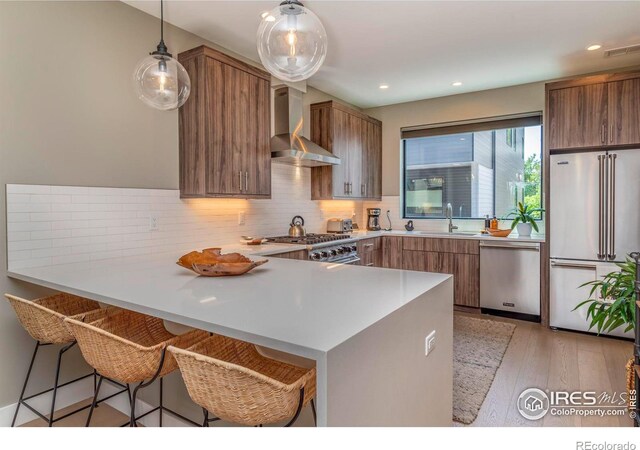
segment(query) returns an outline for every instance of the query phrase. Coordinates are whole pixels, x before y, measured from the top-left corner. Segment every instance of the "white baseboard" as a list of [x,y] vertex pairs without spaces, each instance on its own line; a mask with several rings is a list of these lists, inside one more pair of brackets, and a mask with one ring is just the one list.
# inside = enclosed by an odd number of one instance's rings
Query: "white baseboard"
[[[93,377],[89,377],[58,389],[56,400],[56,410],[59,410],[85,399],[90,398],[93,394]],[[45,415],[49,415],[49,409],[51,405],[52,395],[52,391],[27,401],[31,406]],[[11,426],[11,422],[17,406],[17,402],[0,408],[0,426],[5,427]],[[39,417],[23,405],[20,408],[16,422],[16,426],[18,426],[38,418]],[[28,391],[26,395],[31,395]]]
[[[129,417],[130,414],[130,406],[129,401],[125,395],[118,395],[104,402]],[[189,427],[193,425],[168,413],[163,413],[163,427]],[[142,425],[146,427],[159,427],[159,412],[154,412],[137,421]],[[149,411],[155,407],[137,398],[136,403],[136,415],[139,416]],[[110,384],[108,388],[101,388],[101,393],[100,397],[109,395],[116,392],[119,388]]]
[[[56,407],[57,411],[93,396],[93,378],[89,377],[58,389],[56,400]],[[27,401],[31,406],[45,415],[48,415],[52,397],[52,391]],[[125,394],[121,394],[103,402],[129,417],[130,411],[129,400]],[[10,427],[17,404],[17,402],[0,408],[0,427]],[[16,427],[38,418],[38,416],[22,405],[16,421]],[[193,425],[167,413],[163,413],[163,426],[176,427],[184,427]],[[122,388],[106,381],[101,385],[100,398],[113,394]],[[147,427],[159,426],[159,416],[157,412],[140,419],[139,423]],[[136,414],[140,415],[152,409],[151,405],[139,399],[136,402]]]

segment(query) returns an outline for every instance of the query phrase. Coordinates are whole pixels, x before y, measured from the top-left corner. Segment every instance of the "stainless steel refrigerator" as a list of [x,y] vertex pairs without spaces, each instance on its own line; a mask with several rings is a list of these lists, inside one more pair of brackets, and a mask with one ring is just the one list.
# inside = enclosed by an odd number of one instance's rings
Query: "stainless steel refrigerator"
[[[618,151],[588,152],[551,155],[550,162],[550,266],[550,326],[581,331],[589,331],[585,307],[573,312],[574,307],[589,296],[589,287],[579,288],[583,283],[594,280],[605,274],[618,269],[614,262],[624,261],[627,254],[640,250],[640,150],[622,150]],[[624,333],[621,328],[610,334],[619,336],[632,337],[631,333]]]

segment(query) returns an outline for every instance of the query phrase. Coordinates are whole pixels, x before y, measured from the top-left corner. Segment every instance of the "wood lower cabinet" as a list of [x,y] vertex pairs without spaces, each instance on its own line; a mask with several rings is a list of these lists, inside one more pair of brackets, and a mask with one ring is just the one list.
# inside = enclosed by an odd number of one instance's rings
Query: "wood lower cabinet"
[[309,260],[307,250],[298,250],[300,251],[295,251],[276,254],[275,255],[271,255],[268,257],[273,257],[286,259],[301,260]]
[[476,308],[480,308],[479,291],[479,281],[480,260],[479,255],[461,254],[449,254],[452,260],[452,266],[447,267],[449,270],[443,273],[450,273],[454,275],[454,305],[463,306]]
[[447,238],[443,239],[425,238],[403,238],[402,269],[449,274],[454,275],[454,304],[460,306],[479,308],[479,241]]
[[192,94],[179,112],[179,160],[180,189],[182,197],[216,197],[271,198],[270,111],[270,77],[268,73],[205,46],[201,46],[180,54],[178,58],[190,75]]
[[447,263],[444,259],[445,253],[404,250],[402,256],[402,269],[409,270],[442,273],[442,269]]
[[403,268],[403,238],[395,236],[382,236],[382,267],[386,268],[401,269]]
[[357,241],[358,253],[360,260],[359,264],[363,266],[382,267],[382,238],[376,237],[377,238],[364,239]]
[[341,164],[333,166],[312,167],[311,172],[311,196],[313,200],[332,199],[380,199],[382,192],[381,170],[382,166],[382,126],[381,122],[360,112],[333,101],[311,104],[311,140],[340,158]]
[[545,125],[547,146],[550,151],[582,149],[602,150],[640,146],[640,73],[617,73],[551,83],[546,85],[546,110]]

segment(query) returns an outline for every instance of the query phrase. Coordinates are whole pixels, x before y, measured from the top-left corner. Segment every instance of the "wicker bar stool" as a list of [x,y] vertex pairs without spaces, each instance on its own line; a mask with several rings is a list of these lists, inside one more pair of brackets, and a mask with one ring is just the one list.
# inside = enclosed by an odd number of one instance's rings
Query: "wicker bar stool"
[[[64,324],[64,319],[70,316],[82,317],[86,320],[96,320],[115,310],[107,308],[101,308],[97,302],[81,297],[65,293],[59,293],[54,295],[33,300],[29,300],[8,294],[4,295],[14,309],[19,321],[25,329],[36,342],[35,347],[15,411],[11,426],[14,426],[21,406],[23,405],[48,423],[49,428],[58,421],[88,408],[88,405],[68,413],[58,418],[54,418],[56,398],[58,389],[91,376],[94,376],[94,390],[96,386],[96,374],[93,372],[64,383],[59,383],[60,372],[63,355],[76,344],[75,339]],[[49,389],[24,397],[38,351],[42,346],[63,345],[58,354],[54,386]],[[48,417],[29,405],[27,401],[53,390],[50,413]]]
[[[253,344],[218,335],[214,335],[187,349],[169,347],[169,351],[176,359],[189,394],[193,401],[203,408],[204,417],[203,426],[208,426],[211,421],[220,419],[244,425],[257,426],[276,423],[288,420],[286,427],[291,426],[298,418],[303,407],[310,403],[315,421],[316,417],[314,399],[316,388],[316,368],[307,369],[271,359],[261,355]],[[209,413],[215,414],[214,418],[209,419]]]
[[[167,331],[161,319],[130,311],[124,310],[92,323],[87,323],[69,317],[64,321],[76,339],[85,359],[99,374],[98,384],[90,410],[86,425],[89,426],[94,408],[97,402],[102,381],[104,377],[112,378],[128,385],[138,383],[131,398],[130,426],[135,427],[137,420],[159,410],[159,422],[162,427],[162,413],[166,411],[182,419],[199,426],[199,424],[163,406],[163,377],[178,368],[174,358],[165,351],[169,344],[179,348],[186,348],[209,336],[206,331],[194,330],[177,336]],[[139,416],[134,415],[137,392],[151,384],[159,378],[160,396],[159,406]]]

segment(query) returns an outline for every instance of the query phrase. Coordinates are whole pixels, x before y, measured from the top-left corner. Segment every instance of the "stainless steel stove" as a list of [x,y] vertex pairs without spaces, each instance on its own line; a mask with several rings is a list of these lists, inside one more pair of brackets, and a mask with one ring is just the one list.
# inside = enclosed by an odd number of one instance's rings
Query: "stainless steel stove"
[[347,235],[325,234],[308,234],[302,237],[296,237],[284,236],[267,238],[268,242],[289,244],[306,245],[307,247],[309,260],[319,262],[326,262],[346,264],[354,264],[360,261],[357,251],[356,240]]
[[307,235],[298,237],[286,236],[271,237],[267,238],[267,242],[304,245],[309,245],[311,246],[333,241],[350,239],[350,235],[322,234],[307,234]]

